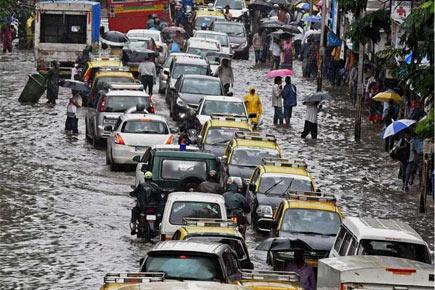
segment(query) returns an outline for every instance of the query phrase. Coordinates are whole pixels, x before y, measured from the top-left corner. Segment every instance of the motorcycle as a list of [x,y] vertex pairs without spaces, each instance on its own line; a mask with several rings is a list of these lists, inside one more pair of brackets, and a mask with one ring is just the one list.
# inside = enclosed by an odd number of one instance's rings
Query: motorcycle
[[234,224],[236,224],[239,231],[243,236],[244,237],[245,237],[247,226],[247,219],[242,210],[240,209],[236,209],[238,210],[232,210],[230,215],[230,219],[232,220]]
[[158,211],[157,206],[147,206],[140,214],[138,219],[136,222],[136,234],[138,238],[142,238],[149,242],[153,238],[157,236],[157,232],[158,226],[161,220],[162,216]]

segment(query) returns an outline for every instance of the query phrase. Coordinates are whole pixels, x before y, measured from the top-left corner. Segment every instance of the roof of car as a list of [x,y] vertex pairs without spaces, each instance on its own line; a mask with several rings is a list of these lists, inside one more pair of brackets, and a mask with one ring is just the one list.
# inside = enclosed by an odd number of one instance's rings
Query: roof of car
[[264,173],[269,173],[286,174],[299,175],[304,176],[308,176],[309,174],[307,170],[303,168],[286,167],[282,166],[266,165],[262,165],[260,166],[264,169]]
[[140,90],[111,90],[106,93],[107,96],[130,96],[134,97],[135,96],[141,96],[146,97],[150,96],[145,92]]
[[217,40],[212,39],[208,38],[197,37],[189,39],[189,41],[188,48],[192,47],[195,48],[212,49],[216,49],[216,51],[219,51],[219,48],[220,42]]
[[217,158],[214,154],[201,151],[190,151],[170,150],[156,150],[155,155],[160,156],[172,157],[176,157],[179,159],[183,159],[183,158],[187,159],[202,160],[214,160]]
[[127,37],[130,34],[138,33],[153,34],[161,34],[161,32],[157,30],[149,29],[132,29],[127,32]]
[[189,57],[177,56],[175,60],[176,63],[188,64],[195,65],[208,65],[207,61],[205,59],[201,58],[195,58]]
[[95,78],[99,77],[103,77],[107,76],[110,77],[115,76],[124,77],[128,77],[134,79],[134,78],[131,72],[127,71],[123,71],[115,70],[105,71],[106,70],[102,71],[97,71],[95,77]]
[[346,217],[343,222],[343,225],[356,235],[360,239],[389,240],[393,240],[411,242],[421,244],[425,244],[425,243],[419,234],[407,223],[400,221],[391,219],[387,219],[364,217]]
[[[209,34],[214,35],[229,36],[226,33],[214,31],[206,30],[200,30],[196,32],[195,35],[200,34]],[[202,38],[201,36],[200,38]]]
[[190,225],[186,226],[181,226],[184,228],[188,235],[195,234],[200,234],[203,236],[207,235],[212,236],[218,236],[220,235],[231,236],[239,238],[243,237],[237,228],[233,227],[203,226],[199,226]]
[[237,97],[219,96],[204,96],[203,99],[205,100],[209,100],[223,102],[232,102],[243,103],[243,100]]
[[[153,150],[158,151],[180,151],[180,146],[178,145],[170,144],[166,144],[164,145],[153,145],[152,148]],[[196,151],[200,151],[198,147],[194,146],[186,146],[186,150],[187,152]]]
[[148,252],[150,255],[150,253],[162,251],[167,252],[179,252],[183,253],[188,252],[195,252],[211,254],[217,254],[221,252],[221,251],[229,246],[221,243],[215,242],[206,242],[200,241],[202,242],[188,241],[171,240],[167,241],[160,242],[155,245],[153,249]]
[[341,212],[334,202],[328,201],[323,201],[303,200],[287,199],[285,200],[286,204],[286,208],[291,208],[310,209],[317,210],[335,212],[339,212],[341,215]]
[[91,58],[87,63],[88,68],[111,67],[121,67],[123,66],[122,62],[119,58],[115,57],[97,57],[95,58]]
[[212,119],[207,122],[210,122],[210,127],[223,127],[236,128],[245,129],[251,131],[252,131],[252,129],[249,124],[247,120],[246,121],[242,121],[224,120]]
[[224,199],[222,195],[212,194],[213,193],[192,192],[171,192],[168,197],[168,201],[171,200],[194,201],[213,202],[217,203],[222,202],[224,202]]
[[213,23],[216,24],[225,24],[232,25],[243,26],[244,28],[244,24],[240,22],[234,22],[219,20],[217,20]]
[[143,114],[133,113],[130,113],[121,115],[122,120],[137,120],[146,119],[150,120],[161,121],[166,123],[166,118],[162,116],[155,114]]
[[278,144],[277,143],[272,141],[256,140],[252,140],[240,139],[237,138],[233,139],[236,144],[237,147],[255,147],[264,148],[275,149],[279,148]]
[[219,81],[220,83],[220,79],[217,77],[205,75],[191,74],[186,74],[188,75],[183,75],[183,78],[186,79],[203,79],[208,80]]
[[199,55],[186,53],[180,52],[174,52],[169,54],[170,57],[180,57],[195,58],[202,59],[203,57]]

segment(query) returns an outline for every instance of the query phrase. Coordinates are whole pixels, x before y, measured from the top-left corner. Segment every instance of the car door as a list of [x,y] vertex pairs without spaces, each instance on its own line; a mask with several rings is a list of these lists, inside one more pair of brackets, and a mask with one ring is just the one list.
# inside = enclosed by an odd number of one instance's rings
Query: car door
[[256,197],[257,185],[260,174],[260,168],[256,168],[253,173],[250,179],[250,182],[247,189],[248,193],[247,196],[248,202],[250,202],[253,213],[255,211],[257,206],[258,206],[258,202]]

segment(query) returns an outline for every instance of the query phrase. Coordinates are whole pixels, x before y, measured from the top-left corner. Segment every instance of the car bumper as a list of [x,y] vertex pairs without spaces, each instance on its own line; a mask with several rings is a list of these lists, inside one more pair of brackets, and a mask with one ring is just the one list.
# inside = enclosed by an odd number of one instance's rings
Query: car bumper
[[270,231],[272,227],[273,220],[272,215],[268,215],[260,216],[256,215],[256,220],[254,221],[258,230],[264,232],[270,232]]
[[233,51],[233,57],[236,58],[242,57],[248,55],[249,55],[249,48],[248,46],[244,48],[233,48],[232,53]]
[[139,146],[130,146],[126,145],[112,144],[112,148],[111,152],[112,156],[112,161],[117,164],[137,164],[137,162],[133,161],[133,157],[137,155],[143,155],[147,149],[149,147]]
[[[103,129],[104,127],[100,125],[100,127],[99,125],[96,131],[96,137],[99,139],[106,139],[110,137],[112,133],[111,131],[106,131]],[[112,125],[110,124],[106,124],[105,126]]]

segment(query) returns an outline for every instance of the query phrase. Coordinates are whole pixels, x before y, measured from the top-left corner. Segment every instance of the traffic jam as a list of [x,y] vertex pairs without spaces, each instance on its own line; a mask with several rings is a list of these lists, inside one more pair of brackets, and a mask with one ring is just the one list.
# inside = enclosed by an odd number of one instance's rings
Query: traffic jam
[[[107,168],[114,173],[131,172],[131,192],[126,192],[137,204],[131,209],[130,234],[132,240],[151,245],[136,267],[108,273],[101,279],[101,289],[409,289],[434,289],[434,279],[431,250],[421,236],[405,222],[383,218],[346,215],[337,202],[339,198],[325,188],[319,188],[305,159],[288,159],[280,139],[267,130],[262,130],[262,110],[253,110],[251,101],[233,91],[234,74],[231,68],[250,59],[252,39],[249,13],[254,13],[243,0],[217,0],[213,3],[175,4],[163,1],[148,1],[153,14],[147,13],[141,1],[108,1],[108,18],[101,17],[102,9],[99,2],[83,1],[41,1],[36,4],[35,47],[38,71],[49,75],[54,66],[58,71],[61,89],[72,93],[70,103],[82,112],[80,122],[84,124],[86,141],[97,150],[104,151]],[[54,38],[60,37],[49,29],[60,14],[72,33],[62,37],[83,38],[88,45],[54,43]],[[245,243],[248,235],[255,235],[255,250],[265,252],[260,267],[251,261],[251,248]],[[77,138],[76,125],[68,108],[67,138]],[[82,17],[86,30],[80,30]]]

